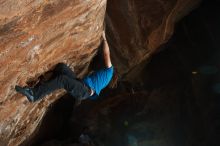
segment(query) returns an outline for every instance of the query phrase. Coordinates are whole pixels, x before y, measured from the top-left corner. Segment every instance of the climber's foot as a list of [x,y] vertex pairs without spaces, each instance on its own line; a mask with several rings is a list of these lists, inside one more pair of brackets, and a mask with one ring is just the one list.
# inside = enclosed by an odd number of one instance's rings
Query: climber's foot
[[34,98],[32,89],[28,87],[21,87],[16,85],[15,88],[16,91],[27,97],[27,98],[30,102],[34,102]]

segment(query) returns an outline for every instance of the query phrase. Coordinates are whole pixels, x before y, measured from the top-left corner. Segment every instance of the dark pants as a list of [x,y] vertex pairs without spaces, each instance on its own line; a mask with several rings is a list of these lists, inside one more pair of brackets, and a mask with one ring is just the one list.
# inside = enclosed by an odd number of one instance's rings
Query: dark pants
[[44,97],[45,95],[49,94],[58,89],[64,89],[74,97],[80,99],[85,99],[90,96],[89,95],[88,88],[78,79],[76,77],[75,73],[66,65],[62,63],[59,63],[54,70],[52,78],[48,81],[37,85],[33,88],[32,88],[35,99],[35,101],[39,99]]

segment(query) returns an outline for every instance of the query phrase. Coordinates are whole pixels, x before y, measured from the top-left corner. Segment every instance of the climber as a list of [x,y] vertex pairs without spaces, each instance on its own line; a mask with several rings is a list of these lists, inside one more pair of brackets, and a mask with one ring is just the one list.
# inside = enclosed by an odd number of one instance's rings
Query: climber
[[81,80],[81,79],[76,78],[76,76],[72,70],[66,65],[62,63],[60,63],[55,67],[54,72],[54,78],[50,79],[50,80],[35,86],[32,89],[31,87],[27,87],[15,86],[15,90],[20,93],[27,97],[27,99],[31,102],[37,101],[38,100],[42,98],[46,95],[51,93],[56,90],[59,89],[63,88],[64,89],[79,101],[89,98],[90,99],[96,99],[98,95],[99,95],[101,90],[107,86],[111,80],[113,75],[113,67],[111,62],[110,55],[109,46],[106,39],[105,33],[104,30],[102,34],[103,42],[103,55],[105,66],[104,68],[94,72],[90,75],[87,76]]

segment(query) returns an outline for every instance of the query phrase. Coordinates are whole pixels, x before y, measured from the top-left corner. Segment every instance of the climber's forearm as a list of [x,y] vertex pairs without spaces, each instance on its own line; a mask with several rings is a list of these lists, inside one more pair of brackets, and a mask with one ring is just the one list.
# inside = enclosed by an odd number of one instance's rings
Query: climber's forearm
[[106,39],[102,40],[104,41],[103,44],[104,42],[103,49],[103,54],[105,65],[106,67],[110,68],[112,65],[110,56],[110,52],[108,43]]

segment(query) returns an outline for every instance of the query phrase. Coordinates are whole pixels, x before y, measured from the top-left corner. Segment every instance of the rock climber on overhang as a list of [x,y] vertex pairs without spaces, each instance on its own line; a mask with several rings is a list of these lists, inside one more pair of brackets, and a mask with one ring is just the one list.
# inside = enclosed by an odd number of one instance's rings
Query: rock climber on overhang
[[54,72],[54,77],[48,81],[39,84],[31,88],[32,87],[23,87],[16,85],[15,87],[16,91],[27,97],[27,98],[30,102],[34,102],[40,99],[41,99],[47,95],[58,89],[65,89],[68,93],[74,97],[79,101],[86,99],[96,99],[98,95],[99,95],[101,90],[107,86],[111,80],[113,76],[113,71],[114,69],[111,62],[109,46],[107,41],[106,38],[104,30],[102,34],[103,42],[103,55],[105,66],[105,67],[101,69],[96,71],[82,79],[78,79],[75,74],[66,64],[62,63],[60,63],[55,67]]

